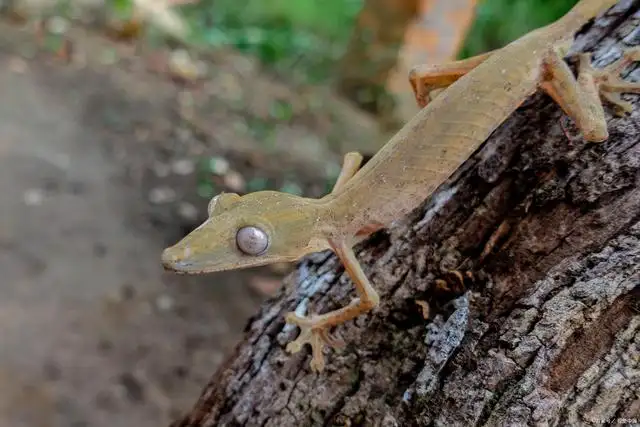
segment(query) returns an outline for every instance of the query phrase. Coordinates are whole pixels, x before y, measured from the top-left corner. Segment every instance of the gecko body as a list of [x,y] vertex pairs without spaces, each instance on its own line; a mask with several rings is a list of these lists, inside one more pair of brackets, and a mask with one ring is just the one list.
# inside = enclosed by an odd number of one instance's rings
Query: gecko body
[[620,92],[640,93],[640,84],[623,82],[619,75],[623,68],[640,57],[638,48],[625,51],[622,58],[603,70],[592,69],[588,55],[580,55],[579,76],[575,77],[563,59],[575,33],[588,21],[615,4],[616,0],[583,0],[558,21],[533,31],[500,49],[471,58],[446,64],[416,67],[410,74],[410,81],[421,109],[366,165],[359,169],[362,158],[358,153],[347,153],[341,173],[331,193],[320,199],[313,199],[272,191],[262,191],[241,196],[231,193],[223,193],[213,198],[209,205],[209,219],[178,243],[163,252],[162,259],[165,268],[181,273],[196,274],[296,260],[311,252],[332,249],[343,263],[357,290],[358,297],[349,305],[325,314],[305,316],[289,313],[285,318],[302,329],[298,338],[286,347],[291,352],[297,352],[308,342],[312,349],[311,368],[320,371],[324,366],[323,347],[338,345],[327,330],[374,308],[379,302],[379,296],[364,273],[351,248],[359,239],[407,214],[417,207],[456,171],[459,167],[521,103],[540,88],[549,94],[574,121],[588,142],[606,141],[608,135],[602,100],[612,103],[619,111],[630,111],[631,105],[620,98]]

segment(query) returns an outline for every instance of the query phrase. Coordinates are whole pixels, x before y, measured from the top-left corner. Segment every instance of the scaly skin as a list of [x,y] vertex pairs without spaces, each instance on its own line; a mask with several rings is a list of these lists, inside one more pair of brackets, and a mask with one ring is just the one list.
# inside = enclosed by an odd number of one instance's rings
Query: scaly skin
[[[308,342],[312,348],[311,369],[320,371],[324,368],[323,345],[335,346],[339,343],[328,334],[329,329],[373,309],[379,302],[379,298],[355,257],[351,247],[361,238],[415,209],[453,173],[525,99],[539,89],[546,91],[576,123],[587,142],[601,142],[609,136],[600,97],[614,104],[619,111],[630,111],[630,105],[619,98],[619,92],[640,93],[640,85],[622,81],[618,75],[627,64],[640,59],[640,49],[628,50],[620,60],[603,70],[591,69],[588,55],[582,55],[579,74],[577,80],[562,58],[575,32],[589,20],[615,4],[616,0],[582,0],[566,15],[555,23],[536,30],[498,50],[469,59],[446,64],[416,67],[409,77],[421,110],[359,171],[362,158],[358,153],[347,153],[341,174],[332,193],[318,200],[269,191],[252,193],[241,197],[235,194],[222,194],[211,201],[208,220],[178,243],[163,252],[162,259],[165,268],[181,273],[196,274],[296,260],[309,253],[330,248],[340,257],[360,296],[346,307],[325,314],[302,317],[290,312],[285,319],[301,328],[300,336],[288,345],[288,351],[297,352]],[[268,239],[269,247],[256,256],[242,251],[236,240],[237,231],[244,226],[256,227]]]
[[[354,217],[348,231],[353,232],[368,223],[375,221],[387,224],[392,220],[406,214],[416,207],[457,169],[520,104],[537,89],[541,82],[544,60],[555,47],[572,40],[573,35],[585,22],[584,17],[609,7],[616,1],[588,1],[579,3],[574,10],[557,22],[528,34],[495,52],[439,95],[415,116],[336,194],[330,197],[330,206]],[[373,197],[371,189],[375,189]]]

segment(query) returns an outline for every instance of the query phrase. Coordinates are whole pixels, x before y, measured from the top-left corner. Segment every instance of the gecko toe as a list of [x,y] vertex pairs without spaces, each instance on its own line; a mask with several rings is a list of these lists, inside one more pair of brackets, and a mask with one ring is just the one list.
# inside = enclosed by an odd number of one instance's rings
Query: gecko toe
[[622,57],[602,69],[592,71],[593,76],[602,100],[607,102],[613,106],[615,114],[619,116],[623,116],[631,113],[633,109],[633,105],[629,102],[622,99],[620,94],[627,93],[640,94],[640,83],[625,81],[620,75],[625,68],[631,64],[640,60],[640,48],[632,48],[623,51]]
[[606,101],[611,104],[614,108],[614,113],[618,116],[624,116],[630,114],[633,110],[633,105],[629,102],[622,99],[619,93],[605,92],[601,92],[601,97]]
[[601,72],[612,75],[619,75],[626,67],[632,63],[640,60],[640,48],[636,47],[634,48],[624,49],[620,58],[615,61],[602,69]]
[[307,344],[311,345],[312,355],[312,359],[310,363],[311,370],[317,372],[322,372],[325,366],[323,351],[325,345],[335,348],[344,346],[344,341],[333,337],[329,333],[328,328],[315,326],[317,321],[310,317],[299,316],[294,313],[288,313],[285,318],[287,323],[294,324],[300,328],[301,332],[297,338],[286,346],[286,351],[293,354],[298,352]]

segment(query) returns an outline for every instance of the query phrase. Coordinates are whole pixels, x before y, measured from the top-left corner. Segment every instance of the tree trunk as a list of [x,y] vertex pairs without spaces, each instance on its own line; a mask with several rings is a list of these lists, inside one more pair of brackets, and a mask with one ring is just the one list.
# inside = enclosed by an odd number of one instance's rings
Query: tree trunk
[[363,7],[357,18],[354,29],[345,53],[339,65],[337,80],[337,89],[339,93],[352,101],[362,109],[375,115],[382,116],[393,109],[393,101],[386,90],[386,82],[397,61],[408,27],[417,16],[420,0],[365,0]]
[[[640,132],[637,96],[627,97],[637,104],[631,118],[609,118],[610,140],[601,144],[586,144],[559,107],[539,92],[527,102],[431,197],[405,221],[361,244],[357,255],[381,296],[381,305],[371,313],[339,327],[336,331],[347,343],[345,349],[326,351],[327,367],[321,375],[309,372],[309,350],[291,356],[283,349],[299,332],[284,323],[283,314],[301,306],[320,313],[348,304],[355,293],[340,264],[331,253],[314,254],[303,261],[279,296],[266,303],[247,326],[245,338],[211,379],[192,411],[173,426],[286,426],[567,425],[612,423],[632,419],[640,423]],[[640,1],[623,0],[579,37],[574,49],[596,51],[598,67],[615,60],[621,47],[638,43]],[[418,300],[429,302],[428,320],[423,319]],[[463,280],[449,269],[474,272]]]
[[[421,9],[415,22],[409,26],[396,62],[390,71],[386,83],[386,87],[395,104],[392,112],[401,124],[409,120],[415,114],[416,104],[413,92],[407,82],[407,77],[410,69],[419,64],[439,64],[457,59],[460,50],[468,36],[468,32],[475,18],[477,0],[420,0]],[[392,131],[397,131],[398,127],[391,127]]]
[[453,60],[472,20],[475,9],[476,0],[366,0],[359,14],[349,43],[339,65],[336,85],[338,92],[365,111],[376,116],[385,131],[396,131],[403,120],[410,118],[416,107],[410,87],[407,83],[407,72],[413,65],[424,63],[432,64]]

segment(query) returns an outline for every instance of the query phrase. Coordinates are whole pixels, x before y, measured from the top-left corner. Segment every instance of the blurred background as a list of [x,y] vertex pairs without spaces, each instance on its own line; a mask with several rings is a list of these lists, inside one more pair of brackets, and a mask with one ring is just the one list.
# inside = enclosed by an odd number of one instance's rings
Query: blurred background
[[343,154],[352,149],[371,155],[417,111],[406,76],[411,66],[466,57],[496,48],[563,15],[576,0],[190,0],[77,0],[0,0],[0,426],[164,426],[191,406],[263,300],[279,292],[282,278],[293,266],[283,265],[197,277],[185,277],[162,272],[159,254],[204,220],[209,197],[221,191],[246,192],[271,189],[320,198],[334,185]]

